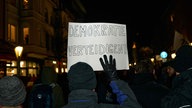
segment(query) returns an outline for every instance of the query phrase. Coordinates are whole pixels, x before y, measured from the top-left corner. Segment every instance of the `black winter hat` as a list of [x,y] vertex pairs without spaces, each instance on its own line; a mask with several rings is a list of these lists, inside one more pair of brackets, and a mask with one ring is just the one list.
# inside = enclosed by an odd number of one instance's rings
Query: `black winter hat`
[[89,90],[96,88],[96,77],[95,72],[94,72],[92,67],[88,64],[83,62],[77,62],[77,63],[71,66],[67,75],[69,83],[69,87],[70,91],[78,89],[91,89]]
[[0,79],[0,106],[16,106],[21,105],[24,101],[26,97],[26,91],[25,87],[23,83],[18,77],[14,76],[6,76]]
[[188,45],[184,45],[182,46],[177,50],[175,59],[174,59],[169,62],[168,61],[168,65],[174,68],[176,70],[174,71],[181,72],[182,72],[190,68],[192,68],[192,46]]

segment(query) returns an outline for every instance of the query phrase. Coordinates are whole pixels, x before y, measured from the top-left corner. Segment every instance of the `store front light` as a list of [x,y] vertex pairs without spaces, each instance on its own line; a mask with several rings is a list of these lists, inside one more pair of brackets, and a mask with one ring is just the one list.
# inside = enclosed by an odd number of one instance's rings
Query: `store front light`
[[173,59],[176,57],[176,53],[172,53],[171,56],[172,60]]
[[68,71],[68,69],[66,67],[65,70],[66,74]]
[[61,72],[64,73],[64,68],[61,68]]
[[59,71],[59,70],[56,66],[55,71],[57,74]]
[[53,60],[53,64],[56,64],[58,62],[54,61]]
[[154,63],[154,58],[149,59],[152,60],[150,61]]
[[192,42],[188,44],[190,45],[191,46],[192,46]]

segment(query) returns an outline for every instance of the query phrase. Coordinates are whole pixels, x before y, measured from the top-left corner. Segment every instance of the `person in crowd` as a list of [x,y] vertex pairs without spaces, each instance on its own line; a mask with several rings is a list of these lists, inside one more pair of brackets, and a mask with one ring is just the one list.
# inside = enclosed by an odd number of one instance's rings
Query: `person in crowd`
[[136,96],[136,97],[138,101],[141,105],[144,108],[160,108],[161,103],[161,99],[169,93],[169,88],[165,86],[164,85],[157,82],[155,78],[155,70],[154,65],[151,61],[150,59],[143,59],[139,61],[138,62],[135,67],[135,75],[132,80],[130,84],[130,86]]
[[[35,89],[36,85],[41,84],[50,85],[52,88],[52,102],[51,100],[52,104],[51,102],[52,106],[52,108],[60,108],[67,103],[64,101],[64,97],[62,88],[57,82],[57,75],[52,66],[44,66],[39,77],[40,77],[40,82],[39,80],[37,84],[36,82],[33,86],[31,91],[30,92],[30,93]],[[29,95],[29,107],[31,107],[31,103],[30,98],[31,98]]]
[[4,77],[0,79],[0,108],[23,108],[23,104],[26,98],[26,93],[27,95],[26,89],[24,85],[24,84],[21,79],[20,79],[16,76],[4,76]]
[[57,82],[57,76],[56,72],[55,72],[53,67],[49,66],[51,67],[44,67],[41,74],[41,80],[43,84],[52,84],[53,87],[54,85],[53,90],[53,108],[59,108],[63,106],[65,104],[66,104],[64,100],[62,88]]
[[158,80],[158,81],[169,88],[172,88],[172,81],[176,75],[179,75],[179,73],[174,71],[174,68],[168,65],[171,63],[167,62],[164,62],[166,63],[163,63],[159,70],[160,70],[160,74]]
[[65,104],[67,104],[69,91],[68,83],[67,74],[65,71],[64,73],[58,74],[58,78],[57,82],[61,87],[63,91],[63,96],[64,94],[63,98],[64,97]]
[[188,45],[183,45],[177,50],[176,54],[176,58],[169,62],[168,63],[169,66],[172,67],[173,71],[175,71],[171,73],[178,73],[180,74],[176,74],[172,81],[172,88],[168,95],[163,98],[161,103],[161,107],[164,108],[192,108],[192,92],[191,94],[192,88],[192,46]]
[[116,94],[119,105],[115,104],[98,103],[97,100],[98,102],[97,92],[96,94],[95,89],[97,84],[95,72],[94,72],[92,67],[88,64],[84,62],[78,62],[72,65],[69,70],[67,76],[68,76],[69,86],[70,93],[68,99],[68,104],[63,107],[64,108],[111,108],[141,108],[140,104],[138,103],[136,98],[134,94],[126,82],[121,80],[117,77],[115,61],[115,58],[114,60],[110,54],[110,59],[108,63],[107,57],[108,56],[104,55],[104,61],[101,57],[100,60],[101,64],[104,70],[105,75],[108,80],[114,94]]

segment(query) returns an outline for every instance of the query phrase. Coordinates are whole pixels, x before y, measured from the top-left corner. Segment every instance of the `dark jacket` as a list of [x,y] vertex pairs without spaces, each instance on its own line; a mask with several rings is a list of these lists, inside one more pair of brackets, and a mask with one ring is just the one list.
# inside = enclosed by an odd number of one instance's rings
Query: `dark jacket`
[[127,83],[121,80],[117,80],[115,81],[111,81],[110,85],[112,89],[113,93],[115,93],[117,96],[117,100],[120,105],[114,104],[109,104],[99,103],[98,105],[98,100],[97,93],[91,90],[82,89],[71,91],[71,93],[69,95],[68,104],[62,108],[141,108],[137,101],[137,100],[131,89],[129,87]]
[[160,108],[161,103],[161,99],[169,93],[169,89],[163,85],[160,84],[156,82],[154,78],[152,73],[139,73],[135,75],[131,84],[130,85],[131,88],[136,96],[138,101],[142,106],[144,108]]
[[52,67],[43,67],[43,70],[41,74],[41,82],[44,84],[52,84],[54,85],[53,90],[53,108],[58,108],[62,107],[65,103],[63,95],[63,92],[61,87],[58,83],[57,85],[57,75],[55,71],[54,71]]
[[175,77],[173,81],[173,87],[169,94],[164,98],[163,97],[162,104],[161,103],[162,107],[163,108],[192,108],[192,69],[190,69],[186,71],[181,73],[181,74]]

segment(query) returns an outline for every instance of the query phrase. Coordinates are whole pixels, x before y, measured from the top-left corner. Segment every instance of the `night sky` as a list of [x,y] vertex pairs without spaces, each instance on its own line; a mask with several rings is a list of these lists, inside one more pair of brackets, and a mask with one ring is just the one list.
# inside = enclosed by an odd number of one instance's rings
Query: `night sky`
[[115,0],[81,0],[84,5],[84,6],[87,11],[86,17],[86,21],[95,22],[110,22],[117,23],[126,24],[127,27],[128,45],[130,49],[132,46],[132,42],[136,42],[138,46],[149,46],[159,51],[164,49],[167,43],[169,43],[168,39],[166,39],[168,34],[167,31],[167,27],[166,16],[168,12],[172,5],[170,0],[123,0],[119,1]]

